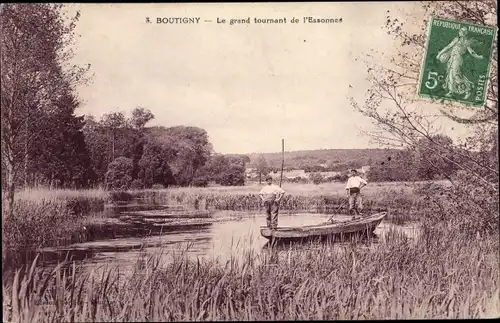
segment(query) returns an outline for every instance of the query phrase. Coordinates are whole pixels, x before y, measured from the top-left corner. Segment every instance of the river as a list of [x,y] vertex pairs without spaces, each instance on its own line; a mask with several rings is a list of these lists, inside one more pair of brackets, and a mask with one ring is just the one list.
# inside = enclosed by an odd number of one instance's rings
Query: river
[[[112,232],[94,234],[90,241],[56,248],[45,248],[38,250],[40,265],[51,266],[64,259],[71,259],[86,267],[119,266],[121,270],[132,269],[140,257],[161,254],[162,264],[167,264],[172,257],[181,252],[192,259],[205,259],[225,261],[231,257],[239,257],[247,250],[258,254],[265,248],[267,240],[260,235],[260,226],[266,223],[265,215],[260,212],[225,211],[205,212],[188,211],[179,206],[136,205],[111,206],[101,217],[108,227],[113,227]],[[333,216],[332,214],[310,213],[306,212],[290,214],[282,212],[279,217],[279,226],[295,226],[319,224]],[[416,223],[407,223],[403,225],[396,225],[384,219],[374,232],[376,237],[384,237],[384,233],[391,229],[400,230],[410,237],[415,236],[417,228]],[[340,220],[347,219],[347,215],[334,215],[334,218]]]

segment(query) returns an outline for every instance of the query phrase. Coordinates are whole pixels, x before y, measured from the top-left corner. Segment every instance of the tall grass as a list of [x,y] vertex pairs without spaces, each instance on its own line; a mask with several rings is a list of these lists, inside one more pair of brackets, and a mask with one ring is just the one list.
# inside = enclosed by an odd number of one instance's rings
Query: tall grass
[[27,188],[16,192],[16,198],[23,200],[44,200],[80,198],[95,199],[100,199],[104,201],[108,199],[109,192],[105,190],[99,189],[83,189],[77,190],[63,189],[31,188]]
[[22,261],[27,252],[49,246],[58,246],[80,241],[84,240],[85,226],[88,226],[92,219],[88,217],[82,217],[80,213],[76,212],[74,207],[69,207],[66,201],[49,200],[31,201],[15,201],[13,216],[8,217],[2,214],[2,258],[4,262],[4,266],[12,264],[16,264]]
[[[73,242],[85,241],[83,226],[91,223],[93,215],[104,210],[106,203],[129,202],[134,198],[142,199],[144,203],[159,204],[179,204],[196,209],[256,211],[261,209],[260,199],[257,194],[262,185],[239,187],[179,188],[156,190],[123,191],[83,190],[26,189],[17,193],[13,217],[7,219],[2,212],[4,237],[2,251],[2,259],[6,259],[7,251],[19,258],[18,250],[34,249],[49,246],[58,246]],[[319,185],[305,184],[285,184],[287,192],[281,204],[282,212],[297,212],[304,211],[342,213],[347,213],[347,203],[343,184],[328,183]],[[367,187],[365,191],[365,208],[367,212],[375,212],[390,208],[389,219],[405,221],[418,219],[418,214],[422,201],[414,195],[409,184],[404,183],[376,184]]]
[[[146,203],[155,204],[178,204],[197,209],[252,211],[262,209],[261,201],[258,195],[259,189],[254,187],[246,187],[246,189],[240,188],[179,188],[155,190],[128,191],[113,195],[113,197],[129,200],[135,197]],[[312,185],[296,185],[291,186],[290,193],[285,194],[280,204],[280,210],[288,212],[300,212],[305,211],[326,213],[348,213],[347,195],[341,186],[330,192],[320,188],[311,191]],[[404,221],[419,220],[418,212],[424,201],[418,197],[406,186],[394,186],[381,186],[364,193],[364,210],[369,213],[390,209],[389,218]],[[298,190],[299,186],[306,188],[302,192]]]
[[14,278],[3,286],[4,318],[7,322],[92,321],[175,321],[220,320],[297,320],[447,318],[473,318],[496,317],[500,314],[498,258],[499,245],[497,239],[479,239],[466,241],[450,235],[435,239],[428,237],[414,243],[392,231],[383,243],[367,248],[360,248],[353,244],[344,245],[339,253],[329,244],[314,245],[307,249],[297,248],[279,253],[272,249],[259,255],[248,252],[240,262],[234,257],[223,263],[202,260],[191,261],[181,253],[167,266],[162,268],[154,256],[143,262],[132,275],[126,276],[117,268],[87,271],[74,265],[65,270],[62,264],[49,273],[35,266],[16,271]]
[[[261,209],[261,204],[258,193],[263,185],[256,185],[233,187],[218,187],[198,188],[194,187],[174,188],[155,190],[106,191],[97,189],[91,190],[64,190],[30,189],[20,191],[17,195],[17,201],[31,201],[35,202],[40,200],[63,201],[75,213],[84,215],[89,213],[102,211],[107,203],[127,203],[138,198],[142,203],[159,204],[178,204],[192,208],[199,209],[252,211]],[[281,210],[288,211],[347,212],[347,197],[346,197],[343,183],[325,183],[320,185],[306,184],[288,184],[284,187],[287,192],[281,203]],[[390,216],[403,217],[408,220],[417,218],[414,211],[420,208],[423,201],[415,196],[411,184],[407,183],[374,183],[363,190],[365,209],[369,212],[391,209]]]
[[3,235],[2,254],[4,266],[23,262],[25,257],[29,258],[29,253],[38,248],[64,245],[85,240],[84,235],[84,226],[89,225],[95,214],[101,212],[109,199],[108,193],[100,190],[60,190],[38,189],[27,189],[17,192],[12,217],[2,211],[2,231]]
[[73,213],[80,215],[85,215],[92,212],[99,212],[104,210],[105,204],[111,202],[110,193],[106,191],[98,189],[78,190],[63,190],[41,189],[25,189],[16,193],[16,200],[18,203],[29,202],[37,203],[41,201],[61,202],[65,204],[68,209]]

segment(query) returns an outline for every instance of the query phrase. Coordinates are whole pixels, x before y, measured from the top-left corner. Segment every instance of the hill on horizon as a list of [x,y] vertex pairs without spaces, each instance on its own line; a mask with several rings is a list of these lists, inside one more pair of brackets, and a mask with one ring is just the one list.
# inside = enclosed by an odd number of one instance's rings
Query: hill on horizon
[[[366,149],[321,149],[313,150],[285,151],[284,156],[284,162],[285,168],[294,169],[306,169],[320,166],[326,169],[333,170],[343,170],[346,168],[358,167],[370,165],[377,161],[384,160],[400,151],[397,149],[386,149],[368,148]],[[229,154],[232,156],[242,156],[247,155],[250,159],[250,163],[247,164],[247,167],[255,167],[257,159],[261,154],[265,159],[268,165],[273,168],[281,168],[282,152],[276,152],[274,153],[261,153],[239,154]]]

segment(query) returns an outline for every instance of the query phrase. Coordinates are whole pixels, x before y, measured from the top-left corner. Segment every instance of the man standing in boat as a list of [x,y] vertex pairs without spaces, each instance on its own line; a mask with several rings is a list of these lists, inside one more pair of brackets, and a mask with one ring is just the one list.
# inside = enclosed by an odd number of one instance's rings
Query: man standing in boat
[[273,178],[269,174],[266,178],[267,185],[264,186],[260,192],[259,195],[264,205],[266,211],[267,217],[267,227],[272,229],[276,229],[278,225],[278,219],[279,203],[285,192],[279,185],[273,184]]
[[349,212],[350,216],[354,210],[354,218],[359,215],[361,215],[362,209],[362,203],[361,188],[367,185],[367,181],[360,176],[359,175],[356,169],[351,169],[349,178],[346,185],[346,189],[349,200]]

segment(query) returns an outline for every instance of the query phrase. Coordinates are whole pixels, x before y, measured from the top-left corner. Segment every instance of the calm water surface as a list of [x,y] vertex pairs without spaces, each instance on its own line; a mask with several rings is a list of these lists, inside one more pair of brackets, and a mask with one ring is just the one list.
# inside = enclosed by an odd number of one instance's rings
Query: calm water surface
[[[162,264],[167,265],[174,255],[182,252],[192,259],[200,258],[223,261],[232,256],[238,258],[246,251],[250,250],[258,254],[265,248],[267,240],[260,235],[260,226],[266,223],[265,214],[253,212],[219,211],[212,214],[211,218],[198,219],[194,218],[181,218],[183,212],[179,212],[179,218],[172,218],[169,210],[160,206],[151,207],[147,210],[121,206],[113,210],[114,220],[125,219],[130,222],[130,216],[136,214],[133,227],[140,227],[142,222],[149,227],[153,221],[159,224],[155,228],[162,228],[162,220],[166,224],[164,232],[157,232],[153,235],[132,236],[129,234],[119,238],[101,237],[94,237],[95,240],[59,248],[48,248],[42,249],[42,260],[47,265],[68,257],[88,267],[97,267],[118,265],[122,269],[133,269],[141,255],[162,254]],[[293,215],[285,214],[279,214],[279,226],[295,226],[319,224],[328,219],[333,215],[313,213],[298,213]],[[395,225],[385,220],[375,229],[375,235],[383,238],[383,233],[391,228],[400,230],[410,237],[415,236],[416,224]],[[335,218],[341,220],[348,217],[344,215],[335,215]]]

